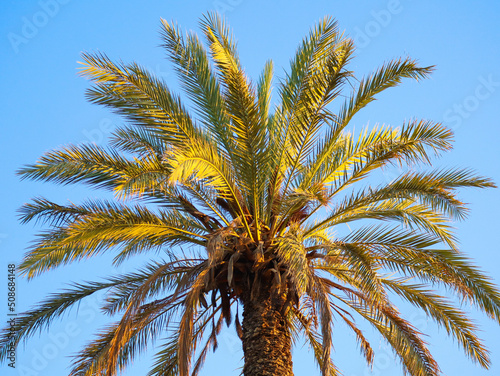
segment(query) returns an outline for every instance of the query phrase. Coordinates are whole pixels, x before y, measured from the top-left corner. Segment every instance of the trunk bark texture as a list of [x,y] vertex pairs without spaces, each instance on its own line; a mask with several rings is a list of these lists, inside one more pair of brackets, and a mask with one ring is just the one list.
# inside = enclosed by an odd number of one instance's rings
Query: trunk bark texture
[[244,356],[244,365],[243,372],[244,376],[293,376],[291,349],[291,339],[290,332],[285,319],[282,313],[283,300],[276,297],[268,291],[261,291],[258,297],[244,299],[244,307],[242,327],[242,340]]

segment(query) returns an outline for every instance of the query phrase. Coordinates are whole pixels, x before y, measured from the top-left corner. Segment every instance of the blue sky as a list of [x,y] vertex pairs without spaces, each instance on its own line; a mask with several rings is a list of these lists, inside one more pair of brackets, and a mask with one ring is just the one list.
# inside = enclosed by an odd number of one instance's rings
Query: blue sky
[[[2,211],[0,233],[2,280],[7,280],[7,263],[18,263],[37,230],[36,225],[19,225],[15,211],[32,197],[41,196],[63,203],[91,197],[103,197],[102,193],[75,186],[63,187],[19,180],[14,172],[23,165],[34,162],[44,152],[70,143],[93,142],[104,146],[106,136],[122,120],[105,109],[85,102],[84,91],[90,84],[76,73],[82,51],[103,51],[115,60],[137,61],[166,80],[173,89],[179,88],[159,43],[160,18],[177,21],[184,29],[198,30],[198,20],[206,10],[216,10],[225,14],[239,42],[240,57],[249,76],[256,78],[267,59],[274,60],[276,76],[281,76],[301,39],[315,22],[327,14],[336,18],[341,28],[357,42],[358,48],[352,67],[358,75],[367,73],[389,59],[409,55],[424,65],[436,65],[436,72],[424,82],[404,82],[401,87],[386,92],[354,119],[355,128],[378,123],[398,125],[409,118],[424,118],[441,122],[455,130],[455,149],[438,160],[435,165],[471,167],[500,183],[499,150],[500,51],[499,2],[385,0],[381,1],[289,1],[279,0],[149,1],[3,0],[0,5],[0,54],[3,68],[0,72],[2,117],[1,126]],[[17,370],[2,365],[2,375],[65,375],[71,360],[67,357],[77,351],[104,322],[92,299],[73,311],[18,352]],[[461,195],[473,211],[466,222],[456,224],[462,250],[500,284],[500,269],[498,217],[500,210],[500,189],[465,191]],[[500,375],[500,328],[482,315],[471,313],[482,330],[481,335],[490,349],[493,362],[490,370],[483,370],[466,359],[443,329],[439,330],[415,310],[407,309],[407,313],[429,337],[428,341],[446,375]],[[67,282],[96,279],[110,273],[110,258],[106,257],[60,269],[29,282],[18,278],[17,311],[26,310],[51,292],[62,289]],[[355,341],[339,324],[335,326],[335,358],[346,376],[384,375],[402,375],[401,369],[381,340],[370,333],[376,354],[373,370],[367,368],[355,346]],[[207,362],[202,375],[238,375],[242,355],[233,331],[223,333],[219,349]],[[320,375],[307,348],[300,345],[294,352],[295,375]],[[143,375],[151,359],[145,354],[124,375]],[[6,288],[0,288],[0,319],[6,322]],[[118,273],[136,267],[137,261],[114,271]],[[390,172],[385,177],[390,179],[398,171]]]

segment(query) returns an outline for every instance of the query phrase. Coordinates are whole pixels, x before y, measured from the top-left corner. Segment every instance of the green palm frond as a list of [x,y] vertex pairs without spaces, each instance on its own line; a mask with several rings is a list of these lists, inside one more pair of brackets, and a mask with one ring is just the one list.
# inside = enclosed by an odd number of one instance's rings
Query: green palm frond
[[228,161],[219,154],[217,150],[212,145],[205,142],[198,142],[189,144],[173,153],[170,153],[168,162],[173,167],[169,179],[170,184],[178,183],[189,186],[191,181],[200,182],[204,185],[212,188],[217,191],[219,198],[226,201],[239,218],[241,217],[248,234],[253,236],[247,221],[246,216],[248,209],[236,182],[235,173]]
[[61,184],[66,184],[83,182],[99,188],[109,188],[113,189],[125,171],[130,168],[134,167],[132,162],[120,155],[115,151],[105,149],[96,145],[83,145],[81,146],[71,146],[55,151],[47,153],[35,164],[27,166],[19,170],[18,173],[24,179],[29,179],[54,182]]
[[90,214],[90,210],[83,206],[79,206],[72,204],[68,206],[59,205],[44,198],[40,197],[38,198],[34,198],[31,203],[24,204],[19,210],[19,216],[21,223],[27,223],[34,220],[36,223],[40,223],[58,227],[73,221],[79,217]]
[[204,260],[200,259],[181,259],[167,263],[152,263],[144,268],[147,272],[139,278],[133,279],[124,283],[112,287],[106,292],[105,303],[101,306],[102,311],[109,315],[113,315],[126,309],[134,298],[134,292],[140,289],[148,278],[159,270],[162,272],[157,277],[153,284],[148,285],[147,299],[152,298],[166,291],[172,290],[184,291],[187,287],[182,285],[181,281],[186,281],[185,277],[198,265]]
[[[115,359],[110,355],[114,342],[120,334],[120,325],[116,324],[109,326],[102,331],[95,340],[88,344],[86,348],[74,359],[73,368],[70,375],[74,376],[81,375],[115,375],[125,369],[139,353],[144,352],[148,345],[152,343],[163,331],[166,326],[169,319],[168,310],[165,310],[166,304],[150,304],[130,320],[133,327],[132,333],[127,337],[127,341],[123,343]],[[170,311],[177,306],[170,306]]]
[[134,125],[129,125],[120,127],[112,133],[112,136],[110,140],[110,145],[120,150],[138,155],[139,157],[148,156],[156,156],[159,160],[166,151],[166,145],[161,136],[161,132],[159,132],[153,128]]
[[389,88],[399,85],[404,78],[409,78],[417,80],[427,78],[435,67],[419,67],[415,60],[407,58],[405,59],[394,60],[386,63],[369,76],[361,80],[358,87],[346,101],[339,112],[337,124],[327,138],[324,149],[328,149],[329,140],[335,140],[335,136],[345,127],[356,113],[368,104],[376,99],[376,95]]
[[203,136],[200,132],[183,106],[179,98],[172,94],[164,82],[149,73],[137,64],[123,65],[114,64],[105,54],[83,54],[83,61],[80,73],[95,82],[95,87],[87,91],[87,97],[91,102],[109,107],[127,118],[134,124],[149,126],[162,131],[162,137],[167,143],[179,144],[187,140],[196,139]]
[[469,357],[478,362],[484,367],[487,367],[489,363],[489,357],[483,345],[473,333],[476,329],[475,325],[467,318],[464,312],[454,307],[440,296],[417,285],[411,285],[387,279],[383,279],[383,283],[393,291],[424,311],[438,323],[445,327],[446,331],[457,339],[462,346]]
[[226,110],[226,106],[217,77],[212,70],[207,52],[195,34],[190,34],[184,37],[175,25],[162,19],[162,29],[161,33],[168,56],[175,66],[178,76],[188,95],[195,105],[202,122],[211,132],[222,151],[232,154],[234,146],[229,125],[229,116]]
[[257,89],[258,115],[262,126],[269,128],[270,127],[269,120],[270,113],[271,95],[272,88],[273,68],[273,62],[269,60],[266,63],[257,83]]
[[453,291],[465,301],[470,302],[488,315],[493,320],[500,323],[500,305],[499,290],[489,277],[480,272],[478,268],[471,264],[468,258],[452,250],[442,249],[421,250],[403,247],[393,247],[386,249],[386,255],[381,257],[380,261],[389,267],[402,272],[424,278],[428,281],[441,284]]
[[325,167],[325,171],[320,170],[323,176],[321,181],[333,185],[337,192],[364,177],[370,172],[389,163],[403,162],[408,163],[429,162],[431,158],[428,153],[428,149],[437,154],[441,151],[449,150],[452,133],[446,128],[441,125],[426,121],[411,121],[401,127],[400,131],[396,132],[389,128],[374,129],[369,133],[363,133],[357,143],[350,142],[347,146],[341,145],[342,157],[333,159]]
[[373,325],[381,334],[391,346],[394,351],[399,357],[403,365],[408,373],[414,375],[437,375],[440,371],[436,362],[430,353],[421,337],[421,333],[407,321],[403,319],[395,308],[390,304],[382,304],[369,298],[365,295],[354,291],[344,289],[344,293],[348,296],[344,298],[332,293],[337,299],[346,304]]
[[358,87],[345,102],[339,112],[331,129],[327,131],[324,141],[319,144],[317,155],[313,159],[314,163],[311,169],[314,172],[320,168],[334,151],[337,145],[338,140],[341,134],[355,114],[363,108],[369,103],[376,99],[376,95],[388,88],[396,86],[405,78],[421,79],[427,77],[432,71],[434,67],[418,67],[415,61],[408,59],[388,62],[381,67],[370,76],[361,80]]
[[[10,330],[1,334],[0,342],[2,345],[0,355],[0,360],[6,356],[3,345],[10,341],[14,341],[17,345],[21,339],[26,339],[48,327],[54,320],[61,316],[75,305],[79,304],[82,300],[100,291],[112,291],[115,289],[126,289],[136,284],[142,284],[144,280],[148,279],[152,271],[158,269],[158,264],[153,263],[136,272],[109,278],[101,282],[79,283],[74,283],[68,288],[59,293],[53,294],[48,298],[29,311],[22,314],[16,321],[15,334]],[[162,281],[163,289],[168,286],[173,287],[179,276],[187,271],[189,264],[183,266],[184,262],[177,263],[169,263],[162,266],[166,269]],[[149,293],[154,294],[155,290]]]
[[318,138],[319,132],[325,121],[326,106],[337,97],[346,79],[352,73],[344,69],[353,51],[353,46],[351,40],[343,39],[337,28],[337,23],[329,18],[324,18],[303,42],[299,48],[291,65],[286,81],[282,82],[280,87],[281,109],[279,109],[281,120],[285,125],[281,131],[285,133],[281,136],[280,151],[281,156],[277,160],[278,166],[284,163],[289,164],[284,189],[285,193],[295,177],[296,172],[303,164],[313,150]]
[[76,219],[72,222],[40,235],[39,240],[27,254],[23,263],[19,266],[19,270],[31,278],[40,273],[61,265],[94,256],[115,246],[125,244],[129,246],[139,242],[146,249],[167,244],[180,244],[187,243],[203,245],[206,241],[206,229],[197,221],[177,211],[160,211],[158,215],[145,208],[137,205],[133,207],[103,201],[99,202],[94,201],[82,206],[83,210],[88,210],[89,213]]
[[[296,289],[296,290],[300,297],[306,290],[308,288],[310,275],[309,267],[306,252],[301,234],[293,230],[283,237],[276,240],[276,250],[279,260],[287,266],[286,270],[294,270],[290,275],[291,281]],[[271,269],[274,272],[277,279],[281,279],[281,271],[278,263],[275,268]],[[277,285],[281,286],[281,281],[277,280]]]
[[332,308],[336,313],[355,334],[356,338],[362,354],[365,358],[368,365],[372,365],[374,358],[374,353],[372,348],[370,344],[363,334],[361,330],[356,326],[355,322],[351,318],[353,317],[347,311],[343,310],[340,307],[336,306]]
[[331,358],[324,358],[324,353],[323,349],[324,347],[321,341],[321,335],[311,325],[310,321],[298,310],[292,310],[294,317],[292,324],[294,325],[294,329],[297,333],[304,332],[310,345],[312,348],[314,353],[315,359],[320,369],[324,369],[325,360],[327,363],[328,373],[330,376],[334,376],[341,375],[339,370],[332,361]]
[[403,195],[407,197],[413,197],[433,210],[440,212],[454,219],[464,219],[467,213],[467,209],[464,203],[458,200],[455,194],[455,190],[459,188],[468,187],[484,188],[489,187],[496,187],[494,183],[489,179],[478,176],[471,170],[453,169],[448,170],[438,170],[429,172],[421,173],[410,172],[402,175],[393,180],[388,186],[383,188],[388,192],[394,192],[398,195]]
[[375,191],[373,195],[369,192],[356,192],[346,198],[338,204],[326,218],[309,227],[305,234],[310,234],[319,229],[323,229],[350,222],[367,219],[372,219],[384,221],[389,221],[394,220],[409,228],[419,228],[439,237],[444,242],[453,249],[456,249],[455,241],[455,237],[449,225],[447,217],[440,213],[432,210],[425,205],[414,203],[414,200],[410,200],[406,198],[392,198],[378,195],[380,192]]
[[498,288],[493,285],[490,278],[482,274],[477,267],[473,266],[468,258],[454,250],[434,248],[441,242],[440,237],[404,229],[374,226],[363,228],[350,234],[342,241],[360,243],[370,247],[379,264],[391,271],[399,272],[410,277],[416,277],[426,282],[445,286],[456,293],[459,297],[476,305],[493,319],[499,322],[500,314],[500,300],[498,296]]
[[[236,144],[231,157],[242,193],[246,196],[250,213],[254,215],[256,222],[260,222],[263,212],[262,202],[261,198],[265,188],[267,166],[270,158],[267,145],[267,128],[262,126],[268,117],[261,118],[256,90],[254,86],[247,78],[240,65],[233,40],[229,30],[222,20],[215,14],[209,14],[201,23],[201,27],[207,38],[213,59],[218,70],[224,93],[227,113],[230,114],[231,124],[231,135]],[[257,226],[256,231],[257,240],[260,240],[260,230]]]

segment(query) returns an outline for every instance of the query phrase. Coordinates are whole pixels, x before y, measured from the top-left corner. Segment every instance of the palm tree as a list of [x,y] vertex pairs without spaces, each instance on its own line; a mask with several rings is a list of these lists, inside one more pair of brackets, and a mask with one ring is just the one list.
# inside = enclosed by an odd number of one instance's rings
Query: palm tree
[[[176,25],[162,20],[162,41],[194,110],[191,114],[166,84],[137,64],[115,64],[104,54],[84,54],[81,73],[95,84],[86,94],[90,101],[113,109],[130,123],[114,132],[108,149],[91,144],[65,147],[48,153],[19,172],[23,178],[67,184],[82,183],[114,192],[116,201],[90,200],[81,204],[61,205],[39,197],[21,208],[22,223],[37,219],[49,225],[26,255],[18,270],[29,278],[69,263],[112,252],[116,265],[137,254],[151,254],[151,263],[133,273],[116,275],[104,281],[79,283],[50,297],[19,317],[13,332],[5,329],[1,338],[0,358],[5,360],[10,346],[30,337],[90,294],[106,291],[102,309],[119,320],[102,331],[75,357],[71,375],[116,375],[153,340],[161,343],[149,375],[197,375],[210,348],[215,349],[223,324],[234,325],[243,345],[245,376],[268,375],[292,376],[291,346],[300,338],[308,340],[323,376],[340,374],[330,357],[333,319],[344,322],[352,331],[368,364],[373,362],[373,350],[354,319],[366,319],[391,346],[408,375],[440,375],[439,368],[416,327],[403,317],[390,298],[397,295],[422,311],[446,329],[472,360],[487,368],[490,360],[473,324],[453,298],[459,297],[500,323],[500,292],[458,249],[450,221],[464,219],[468,210],[455,194],[460,187],[494,187],[491,181],[465,169],[417,169],[436,155],[451,148],[452,132],[437,122],[412,120],[397,128],[380,126],[357,133],[346,131],[351,119],[381,92],[400,83],[404,78],[423,79],[429,75],[433,67],[420,67],[409,58],[390,61],[360,81],[347,69],[355,48],[329,17],[319,22],[300,45],[288,71],[277,86],[278,102],[271,106],[272,62],[266,64],[256,84],[245,75],[237,55],[235,42],[225,22],[215,14],[207,14],[199,23],[208,43],[208,53],[195,34],[183,34]],[[412,167],[394,180],[369,187],[366,178],[389,163]],[[451,298],[440,295],[432,289],[445,287]],[[350,234],[340,229],[345,223],[353,226]]]

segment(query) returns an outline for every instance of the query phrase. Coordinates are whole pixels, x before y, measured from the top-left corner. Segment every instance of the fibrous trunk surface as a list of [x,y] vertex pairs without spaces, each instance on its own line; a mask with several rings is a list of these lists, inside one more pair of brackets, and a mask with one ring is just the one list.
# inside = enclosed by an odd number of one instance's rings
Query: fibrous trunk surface
[[244,307],[242,328],[243,332],[242,340],[243,344],[244,360],[244,365],[243,372],[244,376],[293,376],[291,350],[291,336],[282,312],[283,302],[268,291],[262,291],[258,297],[244,299]]

